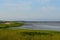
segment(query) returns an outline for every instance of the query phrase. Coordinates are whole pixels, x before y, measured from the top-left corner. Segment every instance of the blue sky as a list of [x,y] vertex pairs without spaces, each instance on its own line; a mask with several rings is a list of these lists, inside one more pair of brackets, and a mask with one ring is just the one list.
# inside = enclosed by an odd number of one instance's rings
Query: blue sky
[[51,21],[49,20],[54,21],[52,20],[57,21],[59,21],[60,19],[60,0],[0,0],[0,19],[3,20],[29,20],[27,21],[31,20],[44,21],[44,20],[47,21]]

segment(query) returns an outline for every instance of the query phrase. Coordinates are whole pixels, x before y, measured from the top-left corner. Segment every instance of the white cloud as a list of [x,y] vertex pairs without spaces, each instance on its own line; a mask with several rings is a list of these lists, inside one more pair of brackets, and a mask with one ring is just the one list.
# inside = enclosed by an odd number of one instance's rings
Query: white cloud
[[47,6],[48,7],[42,6],[44,7],[40,8],[40,11],[44,13],[49,13],[55,10],[55,7]]
[[29,2],[22,1],[18,3],[7,3],[1,4],[10,11],[12,10],[12,11],[16,10],[15,11],[25,12],[31,10],[31,4],[33,3]]
[[35,0],[33,1],[40,2],[42,4],[47,3],[51,0]]
[[59,9],[60,11],[60,9],[56,7],[52,6],[50,6],[44,7],[46,6],[43,7],[39,9],[41,11],[39,13],[41,14],[43,19],[58,19],[60,16],[59,17],[60,13]]

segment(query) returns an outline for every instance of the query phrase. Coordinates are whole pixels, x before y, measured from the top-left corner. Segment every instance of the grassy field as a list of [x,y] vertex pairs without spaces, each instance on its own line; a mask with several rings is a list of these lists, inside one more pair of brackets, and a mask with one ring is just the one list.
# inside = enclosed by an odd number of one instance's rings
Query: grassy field
[[42,30],[31,30],[19,29],[0,29],[0,40],[60,40],[60,32],[54,31]]
[[24,23],[12,22],[8,24],[3,23],[1,24],[0,22],[0,28],[4,28],[13,27],[18,27],[24,25]]

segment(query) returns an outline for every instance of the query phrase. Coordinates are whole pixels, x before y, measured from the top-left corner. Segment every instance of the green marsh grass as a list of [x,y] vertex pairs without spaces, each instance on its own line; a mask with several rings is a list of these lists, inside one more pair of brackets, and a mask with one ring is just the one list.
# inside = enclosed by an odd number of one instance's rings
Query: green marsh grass
[[60,32],[54,31],[41,30],[31,30],[19,29],[0,29],[0,40],[60,40]]
[[19,27],[25,24],[23,23],[12,22],[9,24],[4,24],[6,23],[0,24],[0,28],[4,28],[13,27]]

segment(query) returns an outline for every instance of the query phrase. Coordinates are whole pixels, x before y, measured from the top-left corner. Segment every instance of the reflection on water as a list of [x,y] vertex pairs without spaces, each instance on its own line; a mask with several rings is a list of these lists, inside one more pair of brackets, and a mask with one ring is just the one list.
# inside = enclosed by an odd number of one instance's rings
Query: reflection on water
[[38,30],[60,30],[60,23],[24,23],[26,24],[21,27],[16,27],[19,28],[27,29]]

